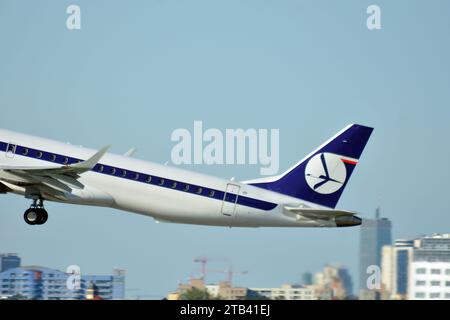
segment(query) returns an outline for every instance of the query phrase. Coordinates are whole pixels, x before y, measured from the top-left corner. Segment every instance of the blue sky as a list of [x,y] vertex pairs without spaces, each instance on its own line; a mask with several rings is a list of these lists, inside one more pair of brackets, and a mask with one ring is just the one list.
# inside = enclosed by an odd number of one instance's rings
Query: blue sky
[[[111,142],[113,152],[122,153],[133,147],[139,148],[136,157],[162,163],[170,160],[170,135],[175,128],[193,128],[193,120],[202,120],[206,128],[280,128],[280,170],[286,169],[347,124],[355,122],[375,127],[373,136],[338,206],[342,208],[359,211],[365,217],[373,216],[376,205],[382,205],[382,214],[393,220],[395,238],[447,231],[450,221],[447,200],[450,176],[448,141],[450,134],[450,60],[448,1],[252,1],[36,1],[0,0],[0,127],[97,148]],[[28,227],[21,219],[29,202],[12,194],[0,197],[0,252],[18,252],[27,264],[38,264],[61,269],[77,263],[85,273],[109,273],[115,265],[128,270],[127,284],[130,295],[162,296],[176,288],[178,282],[198,273],[192,257],[199,255],[229,259],[236,269],[249,270],[249,274],[235,278],[238,284],[246,286],[277,286],[287,282],[297,282],[304,271],[317,271],[329,262],[339,262],[348,266],[356,279],[359,229],[233,229],[156,223],[150,218],[107,209],[72,206],[48,203],[49,222],[41,227]],[[240,179],[259,177],[259,166],[203,166],[193,166],[196,171]],[[371,4],[380,5],[382,12],[382,30],[370,32],[366,27],[366,7]],[[82,12],[82,30],[70,31],[66,28],[66,7],[78,3]],[[222,262],[211,262],[211,269],[226,268]],[[225,279],[225,275],[210,274],[210,281]]]

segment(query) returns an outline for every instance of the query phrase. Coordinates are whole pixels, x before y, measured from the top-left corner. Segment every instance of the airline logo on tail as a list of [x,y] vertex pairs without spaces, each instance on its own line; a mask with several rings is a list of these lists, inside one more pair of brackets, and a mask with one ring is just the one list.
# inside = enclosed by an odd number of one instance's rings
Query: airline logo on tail
[[356,124],[350,124],[307,156],[284,173],[271,179],[261,181],[249,182],[253,185],[287,195],[316,204],[330,208],[335,208],[372,133],[373,128]]
[[330,153],[319,153],[310,159],[305,168],[305,178],[309,187],[316,192],[322,194],[331,194],[336,192],[344,186],[347,178],[347,170],[345,164],[357,165],[357,161],[351,160],[338,155]]

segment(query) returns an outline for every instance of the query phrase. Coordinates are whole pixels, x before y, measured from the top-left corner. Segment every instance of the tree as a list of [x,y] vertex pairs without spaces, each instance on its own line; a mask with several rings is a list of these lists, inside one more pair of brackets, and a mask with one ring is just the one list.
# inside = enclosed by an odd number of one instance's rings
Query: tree
[[197,288],[192,288],[181,294],[179,299],[182,300],[212,300],[212,298],[206,290],[201,290]]
[[13,295],[9,297],[8,296],[8,300],[27,300],[27,297],[19,293],[14,295]]
[[262,295],[256,292],[252,292],[249,294],[248,295],[245,300],[249,300],[251,301],[258,300],[271,300],[265,296]]

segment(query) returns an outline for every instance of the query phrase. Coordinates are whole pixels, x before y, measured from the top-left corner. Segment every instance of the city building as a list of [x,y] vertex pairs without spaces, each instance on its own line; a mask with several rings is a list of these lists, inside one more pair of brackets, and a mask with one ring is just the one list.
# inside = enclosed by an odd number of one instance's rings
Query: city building
[[383,246],[392,244],[391,235],[392,224],[389,219],[380,217],[380,208],[377,207],[375,219],[363,219],[360,231],[359,265],[359,281],[360,297],[371,296],[365,291],[371,291],[367,287],[367,282],[369,274],[367,272],[369,267],[373,266],[377,266],[381,269],[381,254]]
[[223,281],[213,284],[205,284],[204,277],[198,278],[190,278],[188,283],[183,283],[179,284],[177,290],[166,295],[168,300],[191,299],[194,297],[200,299],[252,300],[257,299],[286,300],[318,300],[345,299],[352,298],[353,286],[352,280],[347,269],[338,265],[326,265],[322,271],[313,275],[307,272],[302,278],[303,284],[285,284],[280,287],[254,287],[250,288],[240,287],[233,287],[230,281]]
[[7,253],[5,254],[0,254],[0,272],[3,272],[9,269],[16,268],[20,266],[21,264],[21,259],[17,254],[13,253]]
[[430,262],[412,262],[411,285],[409,295],[409,300],[430,300],[434,299],[443,300],[450,300],[450,263]]
[[115,268],[112,275],[82,275],[82,286],[85,292],[90,286],[95,288],[97,296],[102,299],[109,300],[123,300],[125,297],[125,270]]
[[293,285],[287,284],[277,288],[256,288],[232,287],[228,281],[222,281],[216,284],[205,284],[203,279],[190,279],[189,283],[185,284],[180,284],[176,292],[169,293],[167,297],[168,300],[178,300],[185,293],[194,288],[202,291],[206,291],[212,299],[243,300],[262,297],[267,299],[278,300],[317,300],[316,290],[316,286],[311,286]]
[[408,295],[410,300],[430,300],[434,299],[445,300],[450,300],[450,234],[437,234],[430,236],[422,237],[414,241],[414,248],[412,261],[409,276],[409,286]]
[[94,285],[98,288],[98,298],[105,299],[124,299],[125,274],[123,270],[115,270],[113,275],[81,275],[79,285],[73,289],[68,283],[69,278],[73,274],[68,274],[58,270],[37,266],[26,266],[9,269],[0,274],[0,298],[14,298],[48,300],[66,300],[85,299],[88,293],[88,289]]
[[249,289],[251,293],[256,293],[257,295],[265,297],[272,300],[318,300],[318,297],[316,293],[316,287],[312,285],[306,286],[301,285],[297,285],[285,284],[278,288],[251,288]]
[[326,265],[322,272],[316,273],[314,276],[314,284],[316,292],[318,298],[322,300],[343,299],[347,299],[352,297],[353,291],[353,283],[350,275],[347,269],[341,266],[337,265]]
[[313,283],[313,274],[309,272],[305,272],[302,276],[302,284],[306,286],[308,285],[312,285]]
[[204,279],[199,279],[191,278],[187,284],[180,284],[177,289],[177,291],[169,294],[167,299],[172,300],[177,300],[185,293],[194,288],[203,291],[207,292],[211,298],[217,298],[229,300],[245,300],[248,295],[248,289],[243,287],[233,287],[229,281],[222,281],[217,284],[205,284]]
[[359,300],[391,300],[391,298],[390,293],[382,288],[373,288],[375,289],[367,290],[361,290],[359,296]]
[[409,271],[413,256],[414,248],[414,240],[400,240],[396,240],[394,245],[390,245],[382,247],[381,277],[382,283],[382,289],[386,291],[390,299],[395,299],[402,300],[407,298],[408,294],[408,289]]

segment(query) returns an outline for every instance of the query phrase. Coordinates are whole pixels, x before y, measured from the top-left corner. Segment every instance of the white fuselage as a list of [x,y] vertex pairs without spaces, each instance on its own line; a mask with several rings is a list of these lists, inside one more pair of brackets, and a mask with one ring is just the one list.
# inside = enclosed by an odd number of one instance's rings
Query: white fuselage
[[[239,227],[260,227],[264,226],[281,227],[336,227],[333,221],[310,219],[290,214],[283,209],[285,205],[315,208],[319,206],[292,197],[235,181],[232,181],[123,156],[107,153],[101,159],[95,168],[82,174],[78,181],[85,186],[80,189],[75,188],[68,192],[58,195],[47,193],[41,191],[40,196],[46,200],[75,204],[108,207],[150,216],[159,221],[207,225]],[[9,166],[38,167],[61,166],[64,158],[84,160],[92,156],[95,150],[0,129],[0,144],[16,146],[13,153],[4,147],[0,154],[0,168]],[[0,180],[11,192],[31,197],[35,189],[29,182],[17,183],[18,176],[12,176],[5,170],[0,170]]]

